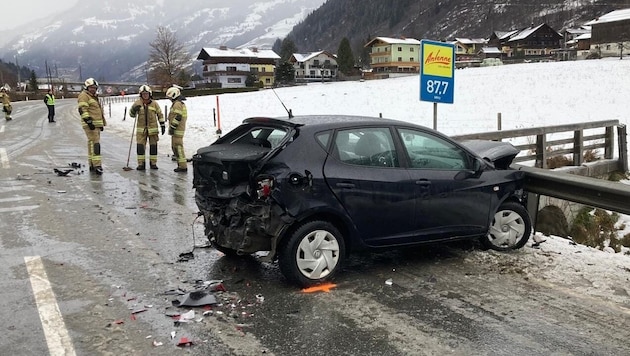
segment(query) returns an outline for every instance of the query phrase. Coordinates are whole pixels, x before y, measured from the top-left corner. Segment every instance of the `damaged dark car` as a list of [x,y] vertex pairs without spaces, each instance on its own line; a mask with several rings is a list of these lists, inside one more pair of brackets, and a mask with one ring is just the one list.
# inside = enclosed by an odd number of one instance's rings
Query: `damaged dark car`
[[478,239],[487,248],[502,251],[517,249],[525,245],[531,235],[531,221],[525,206],[523,189],[524,172],[509,167],[519,151],[509,143],[486,141],[457,142],[435,130],[403,121],[367,117],[326,115],[322,116],[299,116],[288,119],[258,117],[250,118],[209,146],[199,149],[193,158],[196,203],[204,218],[205,234],[216,249],[230,256],[260,253],[265,261],[277,261],[282,273],[289,282],[302,286],[314,285],[332,279],[341,269],[348,254],[359,249],[382,249],[461,239]]

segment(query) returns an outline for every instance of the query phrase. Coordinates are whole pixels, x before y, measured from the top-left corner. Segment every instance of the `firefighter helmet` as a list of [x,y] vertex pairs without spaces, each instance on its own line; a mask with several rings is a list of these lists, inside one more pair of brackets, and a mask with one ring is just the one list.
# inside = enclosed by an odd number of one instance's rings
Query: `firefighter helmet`
[[152,92],[151,88],[147,85],[141,85],[139,89],[139,94],[141,94],[145,92],[148,92],[150,96],[152,96]]
[[84,85],[86,89],[91,86],[95,86],[98,87],[99,85],[97,81],[93,78],[89,78],[85,81]]
[[180,89],[179,89],[176,87],[171,87],[166,91],[166,95],[169,99],[174,100],[178,98],[181,94]]

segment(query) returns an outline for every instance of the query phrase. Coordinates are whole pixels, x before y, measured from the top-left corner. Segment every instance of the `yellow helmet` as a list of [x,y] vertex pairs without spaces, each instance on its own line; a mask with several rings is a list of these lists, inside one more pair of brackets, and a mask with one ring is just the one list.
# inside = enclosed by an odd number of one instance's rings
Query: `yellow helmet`
[[174,100],[181,95],[180,89],[179,89],[176,87],[171,87],[166,91],[166,95],[169,99]]

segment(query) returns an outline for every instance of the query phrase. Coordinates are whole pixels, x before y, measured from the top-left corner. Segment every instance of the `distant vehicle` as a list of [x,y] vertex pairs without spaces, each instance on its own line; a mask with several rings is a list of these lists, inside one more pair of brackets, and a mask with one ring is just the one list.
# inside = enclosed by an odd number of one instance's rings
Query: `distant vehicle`
[[209,146],[199,149],[192,159],[194,172],[193,182],[197,204],[205,219],[205,234],[215,248],[230,256],[267,252],[263,260],[278,261],[281,272],[292,283],[308,286],[332,279],[339,271],[349,253],[359,249],[382,249],[458,239],[479,239],[488,248],[501,251],[517,249],[525,245],[531,233],[530,218],[524,206],[523,187],[524,172],[508,168],[519,151],[509,143],[486,141],[457,142],[434,130],[402,121],[365,117],[327,115],[298,117],[286,119],[260,117],[250,118]]

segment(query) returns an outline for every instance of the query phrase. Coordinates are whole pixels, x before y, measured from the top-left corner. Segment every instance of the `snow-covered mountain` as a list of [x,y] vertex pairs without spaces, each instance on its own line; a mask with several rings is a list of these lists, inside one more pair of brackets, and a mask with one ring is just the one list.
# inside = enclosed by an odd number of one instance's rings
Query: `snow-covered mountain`
[[276,39],[285,37],[295,25],[323,4],[326,0],[234,0],[230,1],[214,0],[189,0],[178,2],[159,0],[151,2],[141,2],[126,0],[103,0],[98,2],[82,1],[73,8],[60,14],[17,29],[11,33],[4,33],[0,48],[0,54],[7,62],[19,57],[19,64],[35,70],[38,76],[45,76],[45,62],[54,73],[72,80],[89,77],[110,81],[130,81],[143,80],[145,75],[144,64],[147,60],[151,41],[155,40],[157,26],[168,27],[186,47],[193,62],[202,47],[217,47],[223,45],[233,48],[242,47],[271,48]]

